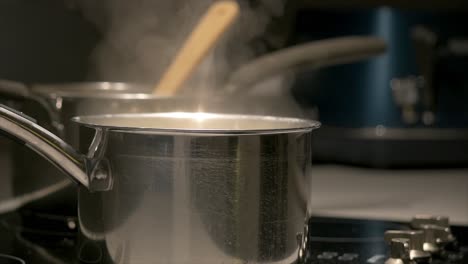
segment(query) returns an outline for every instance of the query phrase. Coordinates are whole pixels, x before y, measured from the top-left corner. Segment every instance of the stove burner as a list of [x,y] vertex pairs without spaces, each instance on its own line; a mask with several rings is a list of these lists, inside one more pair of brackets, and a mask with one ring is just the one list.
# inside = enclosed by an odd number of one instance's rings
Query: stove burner
[[4,254],[0,254],[0,264],[26,264],[26,262],[20,258],[13,256]]

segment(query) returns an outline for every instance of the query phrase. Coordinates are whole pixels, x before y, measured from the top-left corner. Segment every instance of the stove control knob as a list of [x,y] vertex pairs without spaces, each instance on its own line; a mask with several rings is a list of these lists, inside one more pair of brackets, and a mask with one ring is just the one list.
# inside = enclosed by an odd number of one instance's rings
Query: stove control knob
[[403,238],[393,238],[390,242],[390,258],[384,263],[387,264],[411,264],[411,260],[409,258],[409,239]]
[[443,252],[446,249],[450,251],[458,251],[458,245],[457,241],[455,237],[451,231],[448,217],[440,216],[417,216],[412,219],[411,223],[411,227],[415,229],[422,230],[425,232],[425,240],[424,249],[429,252],[438,254]]
[[441,216],[423,215],[419,215],[414,217],[413,217],[411,221],[411,227],[415,229],[421,229],[422,224],[423,225],[435,225],[443,227],[450,227],[449,220],[449,218],[445,216]]
[[[397,239],[406,239],[407,241],[408,256],[409,260],[418,263],[430,263],[431,259],[431,254],[424,251],[424,243],[425,235],[422,230],[390,230],[385,232],[384,238],[387,243],[391,246],[392,240]],[[401,250],[401,245],[398,246]]]
[[434,254],[442,253],[445,249],[446,246],[450,244],[455,242],[455,239],[451,232],[449,228],[435,225],[422,225],[421,230],[425,232],[424,250]]

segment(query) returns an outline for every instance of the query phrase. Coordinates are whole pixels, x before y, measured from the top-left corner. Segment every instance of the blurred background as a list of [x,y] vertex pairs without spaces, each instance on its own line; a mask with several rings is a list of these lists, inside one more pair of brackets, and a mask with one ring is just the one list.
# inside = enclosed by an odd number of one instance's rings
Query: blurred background
[[[364,61],[316,69],[304,68],[285,71],[261,81],[250,89],[257,94],[279,93],[285,101],[274,101],[280,107],[283,103],[291,115],[317,119],[324,125],[316,132],[313,144],[312,197],[313,212],[318,215],[393,220],[406,220],[417,213],[449,215],[454,223],[468,224],[468,26],[468,2],[461,0],[435,0],[417,1],[383,0],[241,0],[242,17],[224,40],[205,60],[184,88],[187,95],[216,91],[229,72],[258,57],[296,45],[330,38],[353,35],[382,37],[388,45],[386,53]],[[141,0],[130,1],[120,0],[0,0],[0,78],[31,84],[101,81],[151,83],[156,82],[201,13],[213,1],[209,0],[183,0],[173,1]],[[8,175],[13,170],[9,156],[3,151],[0,197],[10,197],[13,192]],[[12,143],[2,137],[1,150],[8,150]]]
[[[333,219],[314,232],[332,236],[381,238],[388,225],[383,227],[368,220],[406,221],[419,214],[448,216],[454,225],[468,226],[468,0],[238,0],[241,10],[240,18],[196,69],[180,91],[186,100],[177,102],[176,109],[193,108],[190,98],[197,98],[195,106],[203,110],[289,116],[319,120],[323,126],[313,133],[310,210],[315,217]],[[42,88],[51,87],[52,108],[62,109],[62,98],[52,93],[57,86],[63,91],[95,82],[107,89],[137,85],[152,87],[160,78],[200,16],[214,0],[0,0],[0,102],[30,115],[50,129],[57,128],[47,119],[50,115],[39,100],[18,100],[2,93],[5,86],[10,94],[22,96],[22,86]],[[19,256],[38,254],[51,263],[61,263],[53,257],[62,254],[73,260],[76,255],[68,250],[76,244],[76,191],[57,169],[45,162],[34,152],[0,134],[0,214],[16,210],[21,211],[22,223],[17,225],[26,238],[20,248],[16,238],[0,235],[0,251]],[[232,97],[222,88],[237,70],[259,58],[304,45],[346,36],[375,37],[383,39],[387,45],[385,52],[365,56],[357,62],[336,61],[331,63],[326,61],[341,52],[327,45],[309,54],[322,55],[326,59],[312,65],[308,59],[295,56],[300,62],[290,67],[279,66],[272,74],[260,74],[276,66],[252,67],[246,76],[263,77],[240,87],[242,92]],[[340,229],[328,224],[337,223],[336,218],[365,220],[362,230],[353,224]],[[226,96],[230,99],[213,105],[199,99],[200,95]],[[287,56],[270,62],[279,65],[288,61]],[[376,253],[385,254],[387,247],[384,243]],[[169,111],[173,107],[169,100],[162,108]],[[459,236],[460,241],[467,243],[466,237]],[[81,112],[92,112],[90,107]],[[71,132],[65,138],[73,138]],[[323,251],[321,245],[314,248]]]

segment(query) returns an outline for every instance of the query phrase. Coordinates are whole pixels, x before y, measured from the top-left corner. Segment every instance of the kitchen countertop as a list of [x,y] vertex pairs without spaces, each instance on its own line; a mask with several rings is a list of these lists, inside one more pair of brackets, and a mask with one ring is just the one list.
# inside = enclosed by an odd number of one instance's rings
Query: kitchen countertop
[[339,217],[360,218],[366,218],[380,220],[407,221],[416,214],[424,214],[445,215],[450,217],[452,223],[462,225],[468,225],[468,169],[386,170],[334,165],[314,165],[312,168],[311,191],[311,210],[314,215]]

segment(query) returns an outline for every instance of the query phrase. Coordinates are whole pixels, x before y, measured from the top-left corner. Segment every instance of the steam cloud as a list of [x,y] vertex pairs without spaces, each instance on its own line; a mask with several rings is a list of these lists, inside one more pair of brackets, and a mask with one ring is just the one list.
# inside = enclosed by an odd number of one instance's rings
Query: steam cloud
[[[103,38],[93,53],[93,59],[94,63],[91,74],[92,79],[146,83],[155,83],[167,67],[184,40],[202,14],[214,0],[98,0],[77,0],[79,5],[85,16],[95,24],[103,34]],[[285,0],[238,0],[241,7],[241,15],[233,28],[216,47],[197,69],[193,77],[186,85],[192,93],[196,89],[213,89],[225,80],[228,74],[241,65],[263,51],[259,46],[252,47],[251,42],[264,33],[271,18],[283,16]]]

